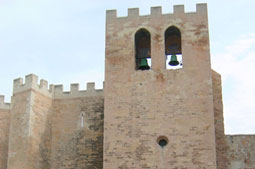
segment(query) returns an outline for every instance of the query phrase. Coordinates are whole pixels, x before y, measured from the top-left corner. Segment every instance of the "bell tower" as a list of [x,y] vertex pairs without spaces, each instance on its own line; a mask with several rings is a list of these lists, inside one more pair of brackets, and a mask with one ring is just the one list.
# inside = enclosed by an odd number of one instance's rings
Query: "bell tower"
[[[104,106],[104,169],[140,169],[144,168],[149,169],[199,168],[216,169],[216,153],[212,82],[212,74],[210,62],[209,39],[208,29],[207,4],[197,4],[195,12],[185,13],[182,5],[174,6],[173,14],[162,14],[161,7],[151,7],[151,15],[139,16],[139,8],[128,9],[128,17],[117,17],[116,10],[107,11],[106,20],[106,42]],[[168,65],[179,67],[178,69],[168,69]],[[170,61],[166,60],[170,57]]]

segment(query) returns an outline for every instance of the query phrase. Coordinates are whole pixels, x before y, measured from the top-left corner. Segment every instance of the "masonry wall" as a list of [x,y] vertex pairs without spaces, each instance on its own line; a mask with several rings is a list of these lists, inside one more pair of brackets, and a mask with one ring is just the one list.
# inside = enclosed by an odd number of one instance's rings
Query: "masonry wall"
[[88,83],[86,91],[78,91],[78,85],[71,85],[71,92],[63,92],[63,86],[56,86],[54,96],[52,120],[52,143],[51,166],[52,169],[57,169],[55,168],[64,169],[102,169],[103,167],[103,114],[104,107],[103,90],[95,90],[93,83]]
[[227,168],[232,169],[254,169],[255,167],[255,135],[227,135],[226,138],[227,146],[228,148],[227,153],[228,159]]
[[[184,13],[184,6],[174,6],[174,14],[166,14],[162,15],[160,7],[151,8],[151,15],[139,16],[139,9],[129,9],[127,17],[116,17],[116,11],[107,11],[106,36],[106,91],[95,89],[95,83],[88,83],[86,91],[79,91],[79,84],[72,84],[69,92],[63,92],[63,85],[48,86],[48,82],[42,79],[38,85],[38,77],[34,75],[26,76],[24,84],[22,79],[15,79],[12,100],[12,104],[4,103],[4,97],[0,95],[0,169],[107,169],[121,168],[125,169],[156,168],[160,169],[173,168],[235,169],[255,169],[255,135],[224,136],[223,109],[221,87],[221,76],[216,72],[211,70],[210,63],[208,26],[206,5],[199,4],[195,13]],[[183,69],[175,70],[166,70],[165,66],[164,45],[164,31],[171,25],[178,26],[182,34]],[[146,28],[151,34],[152,71],[135,71],[134,34],[141,28]],[[168,145],[162,149],[157,143],[157,139],[162,136],[168,137]]]
[[41,80],[40,85],[37,84],[38,78],[37,76],[31,74],[31,75],[26,76],[25,83],[23,83],[23,79],[16,79],[14,82],[14,88],[12,100],[12,107],[11,111],[12,117],[10,130],[10,134],[8,158],[8,169],[49,169],[49,163],[48,161],[50,153],[50,130],[49,117],[52,100],[52,93],[48,90],[48,86],[47,81]]
[[4,102],[4,96],[0,96],[0,169],[5,169],[7,168],[8,150],[9,135],[10,119],[10,104]]
[[[103,117],[104,103],[103,90],[95,90],[95,83],[87,83],[87,91],[79,91],[79,84],[72,84],[70,92],[63,92],[63,87],[59,85],[54,86],[52,85],[48,86],[48,82],[44,80],[40,80],[40,84],[38,84],[38,77],[32,74],[25,77],[25,83],[21,78],[14,80],[14,87],[12,101],[10,133],[8,165],[8,169],[44,169],[57,168],[61,169],[74,168],[96,168],[101,169],[103,164]],[[7,153],[3,159],[1,155],[1,162],[7,159]],[[0,97],[0,109],[2,99]],[[0,134],[1,142],[3,137]],[[6,124],[2,122],[1,126]],[[0,150],[5,153],[6,150]],[[4,117],[1,113],[0,117]],[[0,112],[3,112],[1,108]]]
[[18,168],[25,169],[27,161],[26,160],[28,154],[27,150],[28,146],[28,132],[29,134],[28,128],[29,122],[28,124],[29,118],[29,114],[25,112],[27,112],[27,108],[29,107],[29,103],[27,103],[27,99],[28,101],[30,97],[30,92],[26,91],[18,94],[14,94],[12,98],[12,107],[11,114],[12,114],[11,118],[10,133],[9,132],[10,137],[9,141],[8,162],[8,169],[13,169]]
[[32,104],[32,113],[33,113],[30,117],[30,124],[31,136],[30,149],[28,149],[30,155],[28,160],[32,162],[33,161],[32,165],[31,163],[31,168],[42,169],[48,169],[50,168],[50,164],[51,142],[51,117],[52,109],[51,111],[52,102],[52,98],[44,95],[43,94],[39,92],[33,91],[32,94],[33,103]]
[[[116,18],[116,11],[108,11],[107,15],[106,32],[106,46],[105,103],[104,140],[104,169],[126,168],[130,169],[141,168],[157,168],[161,169],[170,168],[216,168],[216,160],[215,137],[212,82],[210,62],[209,42],[206,5],[197,5],[197,13],[184,13],[184,6],[175,6],[174,10],[174,14],[161,14],[161,8],[152,8],[150,16],[139,16],[138,9],[129,9],[128,17]],[[182,36],[183,69],[175,70],[166,70],[165,66],[164,43],[164,33],[167,28],[174,25],[181,29]],[[152,70],[148,71],[135,71],[135,62],[134,34],[141,28],[145,28],[151,33],[151,46]],[[157,143],[157,139],[161,136],[166,136],[169,141],[168,145],[162,149]]]
[[217,169],[226,169],[227,167],[227,160],[228,160],[226,152],[228,148],[226,143],[224,129],[223,107],[222,96],[221,78],[220,74],[219,74],[213,70],[212,69],[213,95],[214,110],[214,114],[215,132],[216,149],[217,163]]
[[222,97],[221,78],[220,74],[212,70],[213,84],[214,107],[215,125],[216,145],[217,165],[217,169],[255,169],[255,135],[224,135],[224,125],[223,110]]

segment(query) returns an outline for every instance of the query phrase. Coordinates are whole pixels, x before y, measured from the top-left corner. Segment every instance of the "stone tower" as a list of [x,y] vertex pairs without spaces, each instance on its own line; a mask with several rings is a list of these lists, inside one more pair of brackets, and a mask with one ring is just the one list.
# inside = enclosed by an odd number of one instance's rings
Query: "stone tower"
[[[166,169],[171,168],[199,168],[216,169],[216,155],[212,75],[210,60],[207,8],[207,4],[198,4],[196,12],[184,13],[184,6],[174,6],[174,14],[162,14],[161,7],[151,7],[151,15],[139,16],[139,9],[128,9],[128,17],[118,17],[115,10],[107,11],[106,26],[106,46],[104,104],[104,169],[115,169],[120,168],[127,169],[150,168]],[[182,55],[182,67],[178,69],[166,69],[166,55],[176,55]],[[140,71],[141,59],[151,60],[151,66]]]
[[95,83],[89,82],[86,90],[80,90],[79,84],[70,84],[70,91],[63,91],[63,85],[48,85],[48,81],[41,79],[38,84],[38,77],[33,74],[27,75],[24,81],[21,77],[14,80],[11,103],[4,102],[4,96],[0,95],[0,169],[126,169],[244,169],[255,169],[255,135],[224,135],[224,128],[221,77],[218,73],[212,70],[210,64],[209,37],[208,32],[207,9],[206,4],[198,4],[196,12],[190,13],[184,13],[184,6],[174,6],[174,14],[162,14],[160,7],[152,7],[150,15],[140,16],[138,9],[129,9],[127,17],[118,17],[115,10],[107,11],[106,34],[106,68],[104,89],[95,89]]

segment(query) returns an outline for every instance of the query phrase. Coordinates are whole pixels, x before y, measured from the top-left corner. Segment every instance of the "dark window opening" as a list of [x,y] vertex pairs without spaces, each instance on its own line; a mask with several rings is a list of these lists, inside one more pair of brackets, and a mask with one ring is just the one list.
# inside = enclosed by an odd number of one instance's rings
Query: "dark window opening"
[[165,46],[166,64],[166,68],[169,69],[177,69],[182,68],[182,50],[181,37],[181,33],[179,29],[174,26],[172,26],[168,28],[165,33]]
[[162,138],[159,142],[159,144],[162,148],[163,147],[167,145],[167,141],[163,139]]
[[150,33],[145,29],[140,29],[135,35],[135,50],[136,66],[136,70],[149,70],[151,67],[151,40]]
[[166,137],[162,136],[158,138],[157,141],[158,145],[162,147],[162,148],[166,146],[168,143],[168,139]]

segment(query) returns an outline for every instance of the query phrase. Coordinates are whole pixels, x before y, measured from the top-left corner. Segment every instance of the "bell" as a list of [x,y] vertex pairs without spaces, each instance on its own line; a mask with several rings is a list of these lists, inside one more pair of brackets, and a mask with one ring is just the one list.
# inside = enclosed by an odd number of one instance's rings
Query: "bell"
[[142,58],[140,61],[138,68],[140,70],[149,70],[150,68],[150,67],[147,62],[147,59],[146,58]]
[[171,57],[171,61],[170,59],[169,64],[171,66],[175,66],[179,65],[179,60],[178,62],[177,57],[174,53]]

